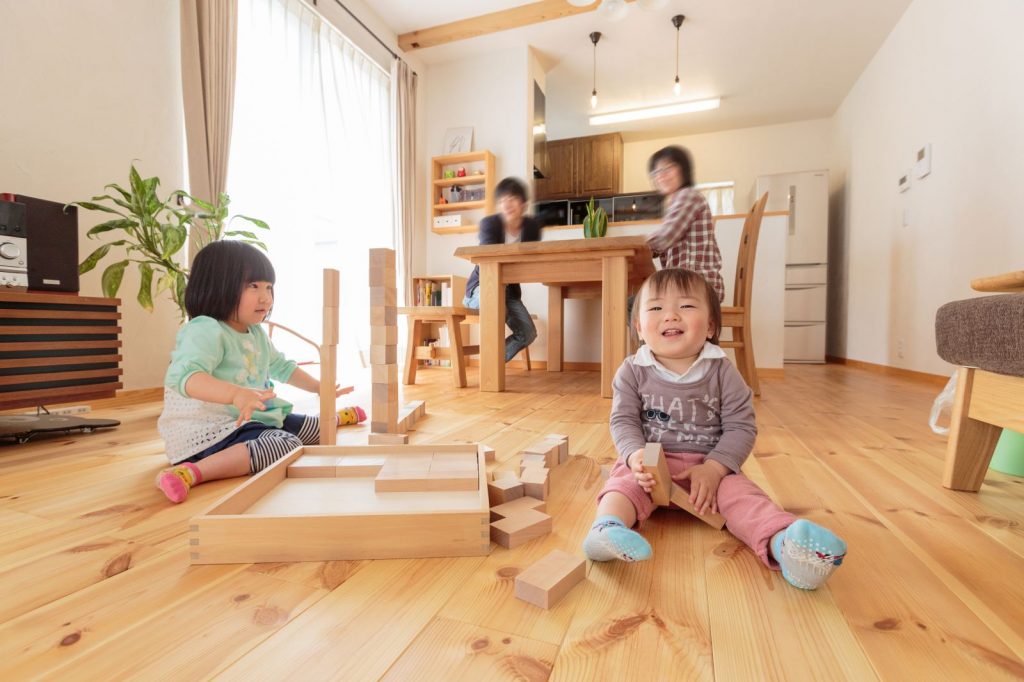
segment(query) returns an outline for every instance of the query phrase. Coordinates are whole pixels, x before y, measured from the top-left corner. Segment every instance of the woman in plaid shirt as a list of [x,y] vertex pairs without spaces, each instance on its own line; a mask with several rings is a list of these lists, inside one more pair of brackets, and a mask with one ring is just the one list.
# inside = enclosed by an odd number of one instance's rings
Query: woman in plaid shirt
[[649,172],[653,183],[664,199],[665,212],[661,225],[649,235],[647,241],[654,254],[660,258],[662,268],[683,268],[698,272],[713,286],[720,300],[724,299],[724,284],[721,274],[721,257],[714,233],[714,225],[710,209],[702,194],[694,189],[692,166],[689,152],[682,147],[668,146],[656,152],[649,160]]

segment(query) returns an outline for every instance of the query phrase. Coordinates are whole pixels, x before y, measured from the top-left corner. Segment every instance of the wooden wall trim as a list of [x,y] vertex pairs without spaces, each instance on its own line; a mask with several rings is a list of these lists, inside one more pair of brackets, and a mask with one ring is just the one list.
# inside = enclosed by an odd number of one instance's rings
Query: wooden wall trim
[[949,377],[884,365],[836,356],[826,355],[826,362],[865,370],[885,375],[898,376],[919,381],[943,388],[948,381]]

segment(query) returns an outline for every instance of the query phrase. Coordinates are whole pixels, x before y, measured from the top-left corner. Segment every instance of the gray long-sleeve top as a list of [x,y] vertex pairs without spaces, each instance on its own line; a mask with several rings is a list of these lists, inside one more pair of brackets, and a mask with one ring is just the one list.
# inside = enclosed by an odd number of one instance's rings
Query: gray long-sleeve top
[[702,379],[692,384],[673,383],[659,376],[653,367],[636,365],[632,356],[626,358],[613,379],[613,400],[610,421],[611,435],[622,461],[630,454],[650,442],[661,442],[667,452],[703,453],[737,473],[753,448],[757,432],[752,402],[752,392],[733,365],[725,358],[708,359],[710,366]]

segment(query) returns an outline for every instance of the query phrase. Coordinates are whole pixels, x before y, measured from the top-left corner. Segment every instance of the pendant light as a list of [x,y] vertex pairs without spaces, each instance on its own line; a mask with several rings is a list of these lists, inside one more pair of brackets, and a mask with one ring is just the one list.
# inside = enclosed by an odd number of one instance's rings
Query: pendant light
[[602,35],[600,32],[593,32],[588,35],[593,45],[593,86],[591,100],[591,107],[592,109],[596,108],[597,104],[596,75],[596,47]]
[[676,62],[675,60],[676,72],[673,90],[675,95],[678,96],[681,94],[681,85],[679,75],[679,40],[680,28],[685,18],[682,14],[673,16],[671,20],[677,31],[676,46]]

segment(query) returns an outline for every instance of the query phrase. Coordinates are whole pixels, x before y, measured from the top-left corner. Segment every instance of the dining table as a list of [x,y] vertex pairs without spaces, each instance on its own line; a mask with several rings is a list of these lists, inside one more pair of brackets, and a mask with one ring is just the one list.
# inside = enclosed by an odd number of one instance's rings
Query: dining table
[[605,399],[612,396],[612,378],[626,356],[628,344],[627,298],[654,270],[652,255],[645,236],[619,236],[458,247],[453,254],[480,267],[480,391],[500,392],[505,390],[504,338],[505,318],[505,286],[514,283],[539,283],[548,286],[548,310],[547,371],[562,371],[564,348],[564,300],[572,298],[599,298],[601,302],[601,369],[600,392]]

